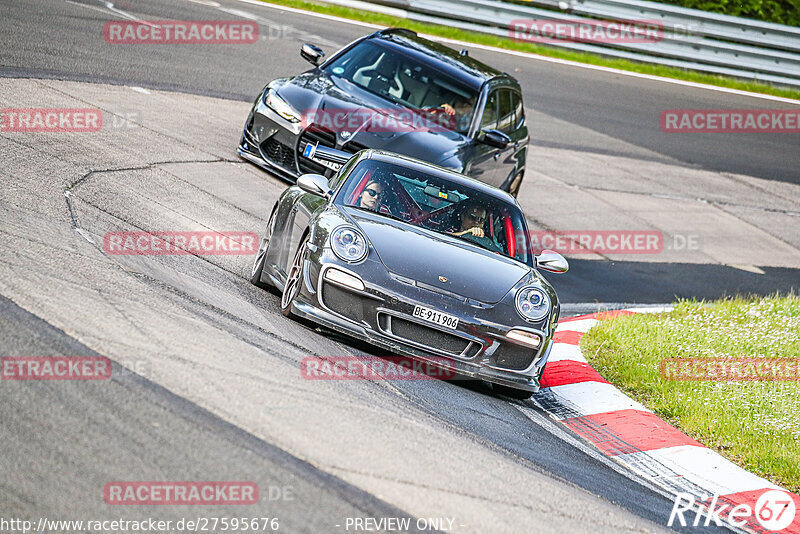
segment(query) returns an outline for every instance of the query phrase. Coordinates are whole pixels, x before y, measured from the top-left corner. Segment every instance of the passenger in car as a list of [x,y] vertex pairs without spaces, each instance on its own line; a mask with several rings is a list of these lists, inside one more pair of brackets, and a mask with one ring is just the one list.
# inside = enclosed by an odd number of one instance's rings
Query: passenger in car
[[386,189],[385,185],[380,181],[376,179],[370,179],[366,185],[360,196],[358,206],[367,209],[374,211],[379,211],[381,207],[385,189]]
[[460,132],[465,132],[469,127],[471,121],[474,102],[470,99],[459,96],[457,96],[452,104],[444,103],[441,108],[450,118],[450,125],[452,130]]
[[487,217],[486,208],[476,203],[468,203],[458,211],[460,222],[459,228],[452,233],[457,236],[463,236],[467,234],[477,237],[485,237],[484,226]]

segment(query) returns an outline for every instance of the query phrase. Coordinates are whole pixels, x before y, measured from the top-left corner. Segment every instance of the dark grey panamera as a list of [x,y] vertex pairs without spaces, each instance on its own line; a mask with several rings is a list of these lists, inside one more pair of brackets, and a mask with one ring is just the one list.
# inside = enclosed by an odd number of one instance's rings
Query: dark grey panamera
[[365,149],[351,158],[330,180],[318,174],[304,174],[280,196],[272,212],[254,264],[251,281],[258,286],[273,286],[282,292],[281,309],[288,316],[295,315],[391,351],[438,364],[445,360],[458,374],[491,382],[503,394],[523,399],[538,390],[559,316],[559,303],[553,288],[538,271],[566,272],[568,265],[560,255],[546,251],[537,257],[530,252],[526,221],[516,200],[503,191],[451,171],[396,154]]
[[[516,196],[522,182],[529,139],[520,85],[514,78],[456,50],[423,38],[408,30],[392,28],[362,37],[326,59],[321,49],[310,44],[302,45],[301,55],[315,66],[301,75],[273,80],[259,94],[245,121],[238,152],[242,158],[292,181],[304,173],[332,174],[351,155],[365,148],[384,150],[406,155],[451,169],[500,188]],[[337,162],[326,161],[309,154],[309,145],[337,150],[341,156]]]

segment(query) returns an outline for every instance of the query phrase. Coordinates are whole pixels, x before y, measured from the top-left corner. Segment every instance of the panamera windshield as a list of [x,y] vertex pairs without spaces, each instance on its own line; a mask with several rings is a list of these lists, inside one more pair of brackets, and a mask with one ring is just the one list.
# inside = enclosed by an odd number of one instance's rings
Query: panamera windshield
[[453,237],[531,265],[530,249],[527,239],[527,228],[523,214],[516,205],[486,194],[472,188],[402,166],[368,159],[359,163],[349,176],[336,197],[337,204],[364,210]]
[[472,89],[410,56],[403,54],[392,47],[372,41],[366,41],[357,45],[325,67],[325,72],[354,84],[371,93],[422,115],[431,125],[466,134],[471,123],[478,94]]

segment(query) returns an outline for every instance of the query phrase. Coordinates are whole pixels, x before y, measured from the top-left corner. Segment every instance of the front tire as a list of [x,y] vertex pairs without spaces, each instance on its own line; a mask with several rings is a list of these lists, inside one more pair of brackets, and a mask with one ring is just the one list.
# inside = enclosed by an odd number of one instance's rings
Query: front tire
[[514,177],[509,185],[508,193],[515,198],[517,198],[521,187],[523,176],[521,172]]
[[254,285],[263,289],[268,289],[273,287],[272,284],[265,282],[261,279],[268,249],[268,240],[264,239],[260,246],[252,268],[250,281]]
[[301,242],[297,250],[291,267],[289,270],[281,299],[281,311],[285,317],[293,317],[292,308],[295,299],[299,293],[303,279],[303,256],[309,240],[307,235]]

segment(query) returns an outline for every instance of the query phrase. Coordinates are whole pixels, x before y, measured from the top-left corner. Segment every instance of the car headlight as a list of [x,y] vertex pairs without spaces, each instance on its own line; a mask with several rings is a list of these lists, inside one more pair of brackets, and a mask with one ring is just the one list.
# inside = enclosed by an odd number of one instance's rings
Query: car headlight
[[518,291],[515,298],[515,302],[517,310],[523,318],[533,321],[537,321],[547,316],[551,307],[550,299],[546,293],[542,288],[535,286],[525,286]]
[[301,121],[301,115],[289,104],[281,97],[277,93],[273,88],[268,88],[264,98],[265,104],[275,111],[278,115],[292,123],[296,123]]
[[368,251],[368,247],[366,239],[359,231],[352,227],[346,226],[337,227],[331,234],[330,239],[331,246],[335,254],[344,261],[351,262],[358,262],[363,260],[366,256]]

